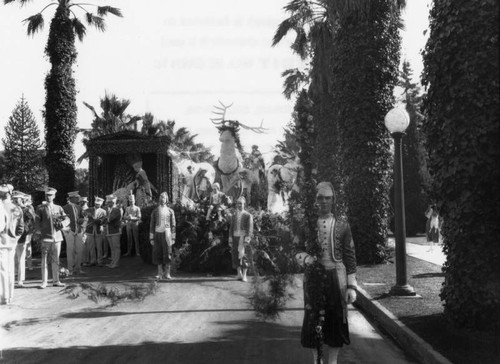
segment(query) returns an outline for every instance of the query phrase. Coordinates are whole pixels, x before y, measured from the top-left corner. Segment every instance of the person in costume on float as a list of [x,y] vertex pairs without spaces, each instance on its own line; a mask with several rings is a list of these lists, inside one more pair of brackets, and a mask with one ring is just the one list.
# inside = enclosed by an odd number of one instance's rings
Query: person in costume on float
[[230,219],[229,236],[228,242],[231,248],[232,261],[232,265],[237,271],[237,278],[245,282],[247,281],[247,271],[249,264],[248,258],[245,254],[245,246],[250,244],[253,233],[253,216],[245,210],[246,199],[243,197],[239,197],[236,202],[236,210],[232,215]]
[[[350,343],[347,316],[347,305],[355,301],[357,285],[356,278],[356,266],[355,249],[349,225],[345,218],[336,217],[332,212],[335,201],[333,185],[328,182],[322,182],[317,185],[316,203],[318,207],[318,219],[317,226],[319,243],[321,244],[322,252],[320,256],[312,256],[304,252],[296,254],[296,261],[303,266],[320,263],[326,271],[326,282],[322,282],[323,294],[326,299],[326,306],[324,310],[324,322],[322,330],[324,342],[327,346],[328,364],[335,364],[341,347]],[[314,364],[317,362],[317,346],[316,325],[318,321],[318,312],[312,309],[311,304],[318,297],[311,297],[308,288],[310,283],[307,268],[304,277],[304,299],[305,309],[301,335],[301,343],[303,347],[313,349]]]
[[172,250],[172,246],[174,245],[176,236],[176,223],[174,211],[168,207],[168,196],[167,192],[161,192],[159,199],[159,206],[152,212],[150,222],[150,242],[153,247],[153,264],[157,265],[158,269],[158,274],[155,279],[172,279],[171,274]]
[[217,213],[217,217],[219,221],[222,220],[222,209],[221,205],[225,204],[226,196],[224,193],[220,191],[220,187],[219,183],[215,182],[213,185],[213,190],[210,196],[209,204],[210,202],[209,208],[206,215],[206,219],[209,220],[213,211]]

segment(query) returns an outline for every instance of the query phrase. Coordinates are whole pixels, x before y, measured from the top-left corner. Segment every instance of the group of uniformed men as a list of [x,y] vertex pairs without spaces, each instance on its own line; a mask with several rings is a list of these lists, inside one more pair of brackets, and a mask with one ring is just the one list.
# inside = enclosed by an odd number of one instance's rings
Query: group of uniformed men
[[[31,195],[15,190],[11,184],[0,184],[0,304],[8,304],[12,303],[14,288],[23,288],[25,283],[26,257],[28,264],[28,269],[33,270],[31,241],[39,242],[41,249],[41,289],[46,288],[48,283],[48,262],[52,266],[52,286],[64,287],[59,278],[59,258],[62,240],[66,241],[67,267],[70,275],[85,273],[81,266],[104,266],[104,259],[111,259],[107,267],[118,268],[121,253],[120,248],[120,241],[122,222],[127,224],[128,249],[126,255],[131,255],[133,242],[135,240],[135,254],[139,255],[138,225],[141,219],[141,210],[135,204],[134,195],[129,195],[129,205],[123,214],[122,208],[116,204],[117,198],[113,195],[106,196],[106,208],[102,207],[104,200],[99,197],[95,197],[94,206],[89,208],[87,198],[79,196],[78,191],[69,192],[67,204],[63,207],[55,204],[54,200],[57,190],[53,188],[44,189],[45,199],[35,210],[32,204]],[[110,258],[108,258],[108,244],[110,252]]]

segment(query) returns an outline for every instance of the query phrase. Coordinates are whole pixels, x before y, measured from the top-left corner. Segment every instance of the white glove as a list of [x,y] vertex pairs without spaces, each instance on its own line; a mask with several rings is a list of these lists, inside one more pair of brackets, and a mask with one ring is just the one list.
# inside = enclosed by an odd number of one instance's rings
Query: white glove
[[347,275],[347,288],[346,292],[347,298],[347,303],[349,304],[355,302],[357,298],[357,293],[356,291],[357,287],[357,283],[355,273]]

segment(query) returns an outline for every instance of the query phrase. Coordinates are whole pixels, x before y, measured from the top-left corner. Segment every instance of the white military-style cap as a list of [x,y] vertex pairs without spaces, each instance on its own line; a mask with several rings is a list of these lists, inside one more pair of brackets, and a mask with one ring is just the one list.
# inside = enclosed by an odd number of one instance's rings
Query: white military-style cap
[[115,195],[111,194],[106,196],[106,200],[107,202],[112,201],[116,201],[117,199],[117,197]]
[[95,204],[102,204],[104,201],[104,199],[99,197],[95,197]]
[[48,187],[45,190],[45,194],[48,195],[55,195],[57,192],[58,191],[54,188]]

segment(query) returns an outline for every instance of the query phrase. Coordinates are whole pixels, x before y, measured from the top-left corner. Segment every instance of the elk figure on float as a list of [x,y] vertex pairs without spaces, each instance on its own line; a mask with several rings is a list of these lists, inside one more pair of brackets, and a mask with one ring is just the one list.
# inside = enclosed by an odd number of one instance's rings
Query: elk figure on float
[[254,132],[260,134],[264,133],[266,129],[261,126],[257,127],[249,127],[236,120],[225,120],[225,116],[227,109],[233,105],[225,105],[219,101],[221,106],[214,106],[217,111],[212,112],[220,117],[210,119],[216,126],[220,134],[219,140],[221,143],[220,157],[215,164],[216,170],[220,176],[223,192],[234,201],[243,193],[244,185],[247,189],[247,201],[251,194],[251,187],[253,183],[257,183],[260,181],[244,181],[251,175],[251,171],[244,169],[242,162],[244,153],[239,136],[239,131],[240,127]]

